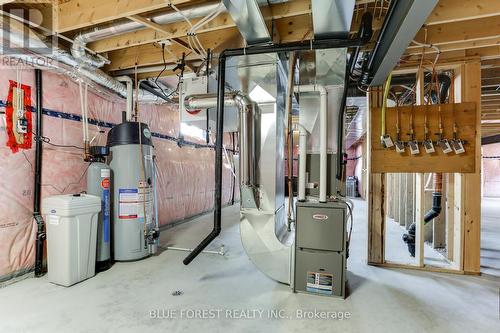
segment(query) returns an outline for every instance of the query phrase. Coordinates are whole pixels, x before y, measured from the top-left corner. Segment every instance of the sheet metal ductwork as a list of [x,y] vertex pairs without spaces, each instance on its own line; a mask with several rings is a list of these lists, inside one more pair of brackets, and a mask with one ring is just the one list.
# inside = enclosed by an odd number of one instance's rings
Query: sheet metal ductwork
[[[234,88],[239,87],[244,94],[250,96],[257,104],[260,117],[260,142],[257,146],[257,159],[253,162],[258,164],[257,181],[259,188],[259,207],[245,207],[243,203],[240,212],[240,232],[243,245],[250,259],[260,270],[274,280],[287,284],[291,283],[291,249],[293,234],[288,231],[285,207],[284,186],[284,135],[286,82],[281,82],[279,73],[280,57],[292,51],[309,51],[338,48],[343,49],[365,45],[372,37],[371,17],[363,17],[362,27],[357,37],[350,39],[325,39],[273,45],[255,45],[241,49],[226,49],[219,55],[216,136],[214,218],[214,228],[183,261],[186,266],[215,239],[221,232],[223,147],[223,137],[226,89],[228,83]],[[260,94],[251,93],[258,87],[272,97],[258,101]],[[233,69],[237,69],[236,81],[240,84],[235,86],[231,80],[234,75]],[[332,74],[338,77],[338,73],[327,69],[325,76]],[[343,72],[346,68],[344,59]],[[344,74],[339,81],[343,82]]]
[[[251,207],[259,207],[259,200],[257,188],[256,164],[254,162],[257,157],[257,147],[258,142],[257,138],[258,132],[257,127],[259,123],[259,118],[257,110],[257,105],[246,96],[238,91],[234,93],[226,93],[224,99],[225,106],[230,107],[237,107],[239,111],[240,126],[240,156],[239,160],[240,188],[242,195],[242,205],[247,205]],[[213,108],[217,106],[217,94],[204,94],[202,95],[194,95],[186,96],[184,100],[184,104],[186,108],[192,110]]]
[[259,7],[257,0],[223,0],[223,2],[237,26],[244,39],[250,44],[266,43],[272,40]]
[[371,79],[368,83],[372,86],[382,85],[416,34],[425,22],[435,6],[436,6],[439,0],[392,0],[387,14],[367,67],[367,71]]
[[350,30],[355,4],[355,0],[312,0],[312,10],[314,34],[315,38],[319,39],[330,38],[347,38]]

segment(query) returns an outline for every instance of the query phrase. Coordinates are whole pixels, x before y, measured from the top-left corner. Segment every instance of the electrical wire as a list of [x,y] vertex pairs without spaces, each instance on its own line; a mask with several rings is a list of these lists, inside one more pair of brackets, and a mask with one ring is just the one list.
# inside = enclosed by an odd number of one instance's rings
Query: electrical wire
[[348,237],[347,244],[347,251],[349,251],[350,244],[353,228],[353,215],[352,208],[348,203],[347,206],[349,211],[350,225]]
[[[189,24],[190,28],[190,29],[188,32],[188,42],[190,49],[196,54],[200,54],[204,56],[202,57],[206,57],[203,52],[204,52],[204,49],[202,53],[194,47],[193,48],[193,44],[191,38],[192,37],[189,32],[193,27],[193,25],[190,20],[186,17],[182,11],[180,11],[170,0],[169,6],[175,11]],[[198,37],[193,35],[194,39],[198,39]]]
[[190,31],[188,33],[188,37],[193,37],[193,42],[198,45],[198,49],[205,58],[207,58],[207,53],[204,48],[196,34],[197,34],[197,30],[198,30],[203,26],[207,24],[214,19],[223,11],[225,7],[222,3],[218,3],[220,4],[210,13],[204,18],[199,21],[191,27]]
[[350,200],[346,198],[343,196],[339,196],[335,198],[337,201],[342,203],[346,205],[348,209],[349,213],[350,226],[347,241],[347,245],[346,252],[347,250],[347,255],[349,254],[349,250],[352,232],[353,230],[353,213],[354,203]]
[[[64,193],[70,186],[75,185],[79,185],[87,172],[92,162],[87,165],[77,182],[68,183],[66,186],[61,189],[52,184],[46,183],[48,184],[41,184],[42,187],[50,187],[57,191],[60,194]],[[33,174],[34,172],[33,170],[34,168],[32,163],[26,155],[24,151],[22,151],[22,153],[25,159],[30,166],[30,170]]]
[[160,76],[164,73],[167,67],[167,65],[165,57],[165,44],[162,44],[162,54],[163,66],[164,66],[160,72],[159,72],[154,81],[155,85],[159,88],[163,95],[167,95],[163,89],[158,83],[158,80]]
[[181,70],[180,74],[176,75],[178,76],[178,81],[176,87],[171,93],[166,96],[167,100],[169,98],[176,93],[178,93],[180,86],[181,83],[183,78],[185,65],[184,62],[184,56],[183,54],[182,67],[181,65]]
[[32,131],[32,133],[34,136],[33,140],[34,139],[36,141],[40,141],[44,143],[55,147],[66,148],[73,148],[81,150],[85,150],[83,149],[85,148],[74,145],[65,145],[52,143],[50,138],[49,138],[45,136],[40,136],[36,134],[36,133]]
[[178,9],[175,5],[170,2],[169,6],[175,11],[182,16],[183,19],[189,24],[190,28],[187,33],[188,44],[190,49],[196,54],[201,55],[205,60],[208,55],[203,46],[197,35],[197,31],[203,26],[207,24],[217,17],[221,13],[224,11],[224,7],[223,3],[219,3],[219,4],[215,9],[202,19],[193,25],[191,21],[186,17],[182,11]]
[[418,46],[424,47],[427,48],[433,48],[437,53],[433,63],[433,67],[435,67],[437,63],[441,53],[440,49],[436,46],[432,44],[429,44],[421,43],[415,40],[412,40],[412,42]]
[[386,114],[387,100],[390,88],[392,77],[392,71],[387,78],[385,85],[383,97],[382,111],[381,114],[381,135],[383,138],[386,134],[386,122],[385,124],[386,118]]
[[42,187],[50,187],[54,189],[60,194],[65,193],[68,188],[73,185],[79,185],[87,172],[92,162],[90,162],[85,169],[79,178],[77,182],[68,183],[62,190],[56,187],[55,185],[51,184],[41,184]]
[[182,76],[180,75],[178,75],[178,81],[176,87],[170,94],[166,96],[167,99],[174,95],[176,93],[178,93],[180,86],[180,85],[182,81]]
[[22,151],[22,153],[24,157],[30,166],[31,172],[34,173],[33,169],[34,169],[32,162],[29,160],[24,151]]

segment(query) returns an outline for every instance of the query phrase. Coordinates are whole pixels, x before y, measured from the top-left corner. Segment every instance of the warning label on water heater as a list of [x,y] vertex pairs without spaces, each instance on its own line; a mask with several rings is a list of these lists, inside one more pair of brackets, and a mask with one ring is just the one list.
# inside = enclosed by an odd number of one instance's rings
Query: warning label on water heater
[[138,217],[138,206],[139,196],[137,188],[129,189],[125,189],[119,188],[119,219],[132,219]]
[[139,181],[138,190],[138,200],[140,204],[138,212],[138,217],[142,219],[146,216],[146,223],[150,223],[152,218],[153,208],[153,195],[151,186],[147,182],[143,181]]

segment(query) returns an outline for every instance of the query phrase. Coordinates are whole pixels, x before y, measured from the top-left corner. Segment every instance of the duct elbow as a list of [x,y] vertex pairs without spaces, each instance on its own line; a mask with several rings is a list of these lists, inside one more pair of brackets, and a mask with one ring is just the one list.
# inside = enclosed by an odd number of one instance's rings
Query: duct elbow
[[247,97],[247,96],[240,92],[236,92],[233,97],[234,102],[239,106],[240,112],[253,112],[253,107],[255,103]]
[[110,61],[100,57],[93,55],[87,53],[86,49],[86,41],[84,35],[78,35],[75,39],[71,47],[71,55],[78,61],[82,63],[96,68],[100,68],[105,65],[110,63]]
[[327,95],[327,91],[325,87],[326,86],[315,84],[315,90],[319,92],[320,96],[325,96]]

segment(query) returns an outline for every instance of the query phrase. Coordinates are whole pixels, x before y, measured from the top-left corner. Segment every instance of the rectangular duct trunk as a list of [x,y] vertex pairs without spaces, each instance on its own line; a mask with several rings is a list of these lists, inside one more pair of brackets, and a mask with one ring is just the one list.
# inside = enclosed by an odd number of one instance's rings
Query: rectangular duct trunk
[[238,28],[243,37],[249,45],[251,44],[266,43],[271,41],[271,37],[268,30],[258,4],[256,0],[223,0],[224,4]]
[[393,12],[381,38],[379,47],[375,52],[371,61],[372,64],[371,71],[374,75],[370,85],[373,86],[382,85],[399,60],[414,37],[425,22],[439,0],[408,0],[400,1],[392,0],[394,3],[390,5],[394,7]]
[[350,30],[355,2],[355,0],[312,0],[312,9],[314,33],[315,39],[338,38],[347,38]]

